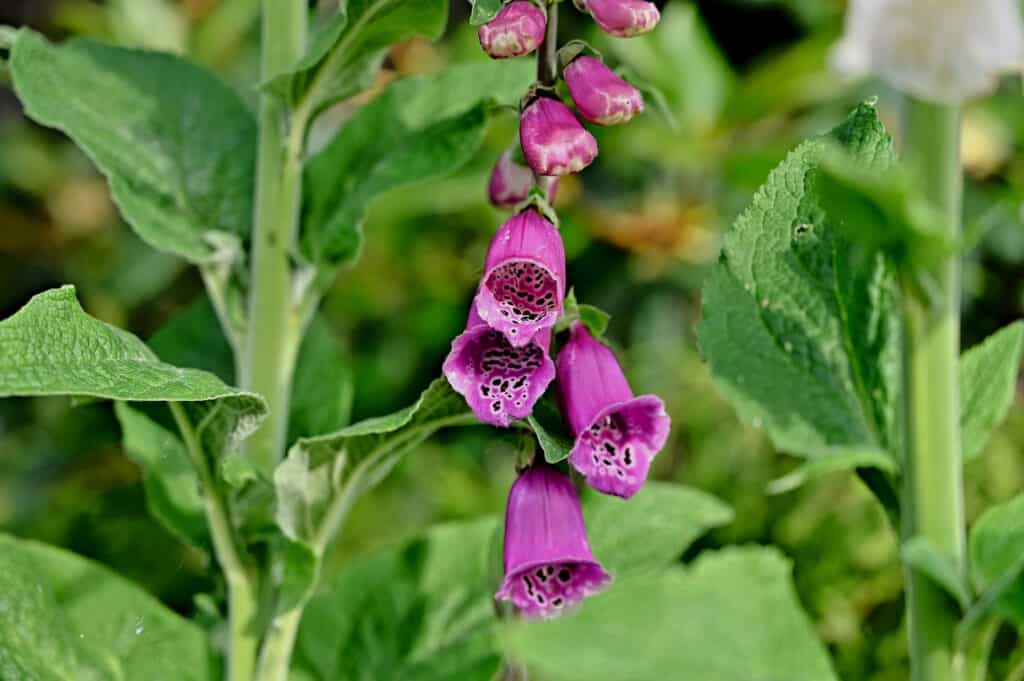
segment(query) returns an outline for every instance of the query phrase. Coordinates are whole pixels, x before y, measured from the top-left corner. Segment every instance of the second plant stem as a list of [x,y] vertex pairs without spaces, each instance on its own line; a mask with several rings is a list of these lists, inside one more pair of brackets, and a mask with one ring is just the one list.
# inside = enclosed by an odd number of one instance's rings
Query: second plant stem
[[[959,417],[959,333],[960,263],[955,254],[934,268],[918,273],[918,282],[908,281],[904,288],[905,481],[903,495],[904,538],[923,536],[942,554],[952,560],[961,576],[965,570],[965,549],[962,471]],[[908,98],[903,103],[904,156],[911,172],[919,179],[926,199],[938,210],[939,223],[933,227],[953,244],[960,238],[962,178],[959,154],[959,108]],[[906,576],[912,681],[960,681],[961,676],[955,656],[954,635],[959,615],[949,596],[925,574],[907,567]]]

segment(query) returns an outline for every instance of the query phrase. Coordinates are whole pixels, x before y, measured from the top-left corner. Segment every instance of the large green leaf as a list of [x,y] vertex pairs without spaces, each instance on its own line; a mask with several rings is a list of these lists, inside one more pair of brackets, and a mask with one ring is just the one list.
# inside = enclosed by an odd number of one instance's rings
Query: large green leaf
[[304,184],[302,251],[312,261],[338,265],[357,256],[362,240],[361,227],[365,211],[376,196],[406,184],[446,176],[470,160],[480,146],[487,124],[487,102],[513,103],[534,78],[528,63],[515,61],[469,63],[454,66],[435,76],[403,79],[389,86],[381,95],[358,111],[328,145],[311,159],[307,167]]
[[[328,514],[344,514],[355,500],[387,475],[401,457],[443,427],[476,424],[476,419],[461,396],[454,392],[445,378],[438,378],[425,390],[415,404],[389,415],[365,420],[331,434],[299,440],[290,450],[286,459],[275,470],[274,481],[277,492],[276,514],[279,526],[290,539],[304,542],[322,550],[324,545],[317,540]],[[331,523],[339,521],[339,515],[332,515]]]
[[981,600],[986,607],[992,608],[1019,626],[1024,626],[1024,494],[1005,503],[989,508],[976,522],[970,533],[969,544],[971,579],[976,589],[983,594]]
[[230,387],[214,375],[204,371],[180,368],[161,362],[143,342],[129,333],[88,316],[78,303],[72,285],[37,294],[13,316],[0,322],[0,396],[72,395],[126,401],[183,403],[199,436],[214,455],[231,449],[258,426],[267,411],[263,397]]
[[1024,322],[1018,321],[1005,327],[962,355],[960,366],[961,412],[960,422],[963,456],[965,460],[975,457],[982,452],[993,430],[1002,421],[1014,399],[1022,354],[1024,350]]
[[368,86],[391,44],[414,35],[419,35],[431,40],[439,38],[446,24],[448,13],[447,0],[350,0],[341,3],[337,13],[316,32],[306,53],[293,69],[271,79],[267,86],[296,106],[305,108],[309,115],[313,115],[335,102],[352,95]]
[[812,458],[858,451],[857,460],[869,460],[864,451],[891,452],[896,449],[895,416],[899,384],[899,324],[896,286],[881,254],[854,247],[833,228],[835,221],[820,208],[815,192],[816,169],[830,144],[837,144],[864,165],[885,168],[894,161],[891,141],[870,104],[862,104],[830,135],[800,144],[773,172],[725,238],[721,258],[704,285],[703,319],[698,329],[700,346],[709,363],[717,387],[747,422],[764,426],[777,449]]
[[38,123],[64,131],[86,152],[109,181],[114,198],[124,217],[142,238],[156,248],[201,264],[235,256],[235,248],[225,248],[248,236],[251,220],[256,127],[253,117],[236,94],[210,74],[191,63],[171,55],[119,48],[78,38],[55,46],[28,29],[20,30],[13,46],[9,63],[15,88],[28,116]]
[[72,554],[45,545],[0,534],[0,646],[0,677],[6,680],[75,681],[205,681],[216,677],[203,632],[167,609],[141,589],[104,568]]
[[801,609],[791,584],[789,562],[774,549],[747,547],[702,554],[691,568],[672,568],[658,575],[621,580],[588,601],[576,614],[549,621],[514,623],[505,628],[504,642],[508,653],[552,681],[657,681],[681,677],[712,681],[749,681],[753,679],[796,681],[831,681],[835,679],[827,653]]

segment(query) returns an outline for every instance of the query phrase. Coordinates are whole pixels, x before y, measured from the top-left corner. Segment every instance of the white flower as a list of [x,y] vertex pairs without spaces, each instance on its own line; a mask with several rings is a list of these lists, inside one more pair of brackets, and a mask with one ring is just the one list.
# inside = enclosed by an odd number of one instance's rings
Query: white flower
[[956,102],[990,91],[1001,72],[1021,67],[1024,62],[1024,30],[1017,0],[850,0],[844,34],[833,54],[833,65],[840,70],[852,74],[874,73],[899,89],[921,98],[949,102]]

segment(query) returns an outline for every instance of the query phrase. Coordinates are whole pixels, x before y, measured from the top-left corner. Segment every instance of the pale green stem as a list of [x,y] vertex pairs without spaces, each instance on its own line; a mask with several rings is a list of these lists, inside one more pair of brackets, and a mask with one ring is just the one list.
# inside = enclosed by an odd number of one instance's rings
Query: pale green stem
[[206,516],[216,557],[225,575],[228,597],[230,638],[226,679],[230,681],[250,681],[254,676],[259,639],[256,623],[258,612],[258,601],[251,573],[246,566],[231,523],[227,502],[213,474],[208,457],[190,420],[181,404],[172,402],[169,406],[200,481]]
[[[266,420],[246,443],[246,456],[268,478],[283,454],[287,432],[289,399],[295,359],[302,333],[301,324],[296,323],[290,252],[296,236],[301,201],[302,155],[305,129],[290,122],[286,104],[270,93],[262,93],[260,108],[260,129],[250,297],[246,342],[242,359],[240,381],[243,388],[263,395],[267,400],[269,412]],[[301,0],[263,0],[262,79],[266,80],[289,69],[304,53],[306,38],[306,3]]]
[[[953,255],[931,270],[915,273],[930,283],[923,288],[908,275],[904,288],[905,478],[903,496],[904,538],[921,535],[965,572],[965,540],[959,418],[959,327],[960,261]],[[959,108],[907,98],[904,103],[904,156],[911,171],[942,220],[933,227],[954,242],[960,237],[962,178],[959,156]],[[961,681],[960,665],[956,664],[954,638],[959,612],[949,596],[927,576],[907,567],[906,574],[912,680],[917,681]],[[933,296],[922,292],[922,288],[935,291]]]
[[304,609],[304,605],[300,605],[288,611],[277,615],[272,620],[261,649],[257,681],[286,681],[289,671],[289,665],[297,633]]

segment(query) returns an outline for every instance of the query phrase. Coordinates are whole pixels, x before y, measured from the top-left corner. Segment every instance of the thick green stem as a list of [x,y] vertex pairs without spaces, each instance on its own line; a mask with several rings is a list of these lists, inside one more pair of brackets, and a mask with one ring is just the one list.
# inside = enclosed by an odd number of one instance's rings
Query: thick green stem
[[228,596],[230,640],[227,681],[251,681],[255,672],[259,635],[256,625],[258,602],[254,581],[246,565],[232,526],[227,502],[213,473],[206,453],[182,405],[178,403],[169,403],[170,409],[188,451],[201,485],[206,516],[216,557],[225,575]]
[[289,665],[298,629],[304,610],[304,606],[298,606],[293,609],[275,616],[272,621],[261,649],[257,681],[285,681],[288,677]]
[[[905,538],[921,535],[954,561],[962,573],[965,569],[964,513],[959,420],[959,322],[960,266],[958,258],[951,257],[932,270],[916,273],[930,282],[934,295],[922,294],[922,288],[909,278],[904,288],[905,479],[903,497],[903,529]],[[942,222],[934,226],[954,242],[960,236],[962,179],[959,157],[959,108],[906,98],[904,113],[904,156],[929,201],[938,209]],[[955,659],[954,634],[959,611],[948,595],[926,576],[908,567],[906,573],[912,679],[916,681],[959,681],[961,675]]]
[[[241,366],[240,382],[244,388],[263,395],[268,403],[268,418],[246,443],[246,456],[263,474],[269,476],[283,453],[287,431],[289,398],[293,371],[302,330],[296,319],[290,253],[297,229],[301,199],[302,155],[305,127],[289,120],[287,105],[271,93],[263,93],[260,106],[260,130],[249,310],[246,341]],[[306,37],[306,3],[299,0],[263,0],[262,78],[266,80],[290,68],[304,53]]]

